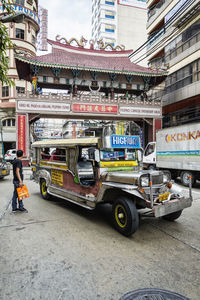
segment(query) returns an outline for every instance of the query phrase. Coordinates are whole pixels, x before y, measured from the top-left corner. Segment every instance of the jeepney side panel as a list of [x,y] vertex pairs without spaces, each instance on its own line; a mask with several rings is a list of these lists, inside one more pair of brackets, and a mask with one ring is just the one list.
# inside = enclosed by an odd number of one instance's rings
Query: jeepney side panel
[[[36,158],[32,162],[33,168],[36,172],[34,178],[36,182],[40,182],[41,177],[42,178],[46,179],[47,187],[51,186],[51,190],[54,187],[63,189],[64,190],[75,193],[81,196],[86,196],[91,195],[95,198],[97,196],[100,188],[100,183],[97,179],[95,186],[84,186],[79,183],[76,172],[76,165],[77,157],[74,153],[74,157],[70,155],[70,150],[68,147],[66,150],[66,162],[54,162],[42,160],[40,154],[42,149],[36,149]],[[72,170],[68,169],[70,164]],[[71,164],[68,162],[71,161]]]

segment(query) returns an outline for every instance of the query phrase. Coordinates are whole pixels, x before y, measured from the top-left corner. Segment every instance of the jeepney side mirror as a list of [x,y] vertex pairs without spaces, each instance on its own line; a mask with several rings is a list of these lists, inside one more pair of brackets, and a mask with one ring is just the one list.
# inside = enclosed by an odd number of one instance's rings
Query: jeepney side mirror
[[94,159],[96,162],[100,162],[100,156],[99,149],[95,149],[94,155]]
[[138,162],[141,162],[143,159],[143,149],[141,148],[139,149],[138,150],[137,154]]
[[97,162],[101,161],[100,160],[100,158],[99,149],[93,148],[95,147],[90,147],[88,150],[88,155],[89,159],[93,160]]

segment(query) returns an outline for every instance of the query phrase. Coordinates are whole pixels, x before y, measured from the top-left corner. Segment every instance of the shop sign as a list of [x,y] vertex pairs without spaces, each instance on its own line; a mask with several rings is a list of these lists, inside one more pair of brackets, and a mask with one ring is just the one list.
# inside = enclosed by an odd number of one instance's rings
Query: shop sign
[[18,141],[17,149],[22,150],[23,150],[24,154],[25,157],[26,155],[26,116],[24,115],[18,115],[17,119],[18,129],[18,137],[17,141]]
[[156,108],[148,107],[150,108],[144,107],[120,107],[120,114],[123,115],[123,114],[128,115],[133,115],[149,117],[160,117],[161,115],[161,108]]
[[[39,24],[39,19],[36,13],[35,13],[31,10],[25,7],[14,4],[12,5],[8,5],[10,8],[16,12],[20,12],[20,13],[22,12],[26,14],[28,16],[32,18],[35,22]],[[0,11],[5,12],[2,5],[0,5]]]
[[73,104],[72,110],[74,111],[72,112],[80,112],[91,113],[96,114],[94,113],[105,114],[117,114],[118,112],[118,106],[116,105],[102,105],[84,104]]
[[117,135],[112,135],[111,138],[111,147],[114,148],[129,148],[133,149],[136,148],[140,148],[140,138],[139,136],[135,136]]
[[58,112],[69,112],[70,110],[70,104],[65,103],[61,102],[52,103],[46,102],[38,102],[22,101],[18,101],[17,110],[20,111],[39,111]]

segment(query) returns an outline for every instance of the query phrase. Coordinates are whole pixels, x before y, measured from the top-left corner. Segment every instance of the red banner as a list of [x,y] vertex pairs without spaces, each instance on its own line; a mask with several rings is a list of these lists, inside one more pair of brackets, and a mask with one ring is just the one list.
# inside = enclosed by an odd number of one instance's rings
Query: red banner
[[118,112],[118,106],[116,105],[103,105],[85,104],[78,104],[74,103],[72,108],[73,112],[80,112],[91,113],[110,114],[117,114]]
[[24,115],[18,115],[18,142],[17,149],[19,150],[23,150],[24,154],[25,157],[26,155],[26,116]]

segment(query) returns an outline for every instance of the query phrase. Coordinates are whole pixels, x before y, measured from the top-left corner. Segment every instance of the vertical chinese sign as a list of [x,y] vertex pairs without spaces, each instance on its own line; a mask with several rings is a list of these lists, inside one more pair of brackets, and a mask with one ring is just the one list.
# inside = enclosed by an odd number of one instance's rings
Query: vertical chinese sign
[[18,141],[17,145],[17,149],[23,150],[24,154],[25,157],[27,155],[26,150],[26,135],[27,131],[26,130],[27,128],[26,123],[27,119],[26,115],[19,115],[17,116],[18,132],[17,131],[18,136],[17,141]]

